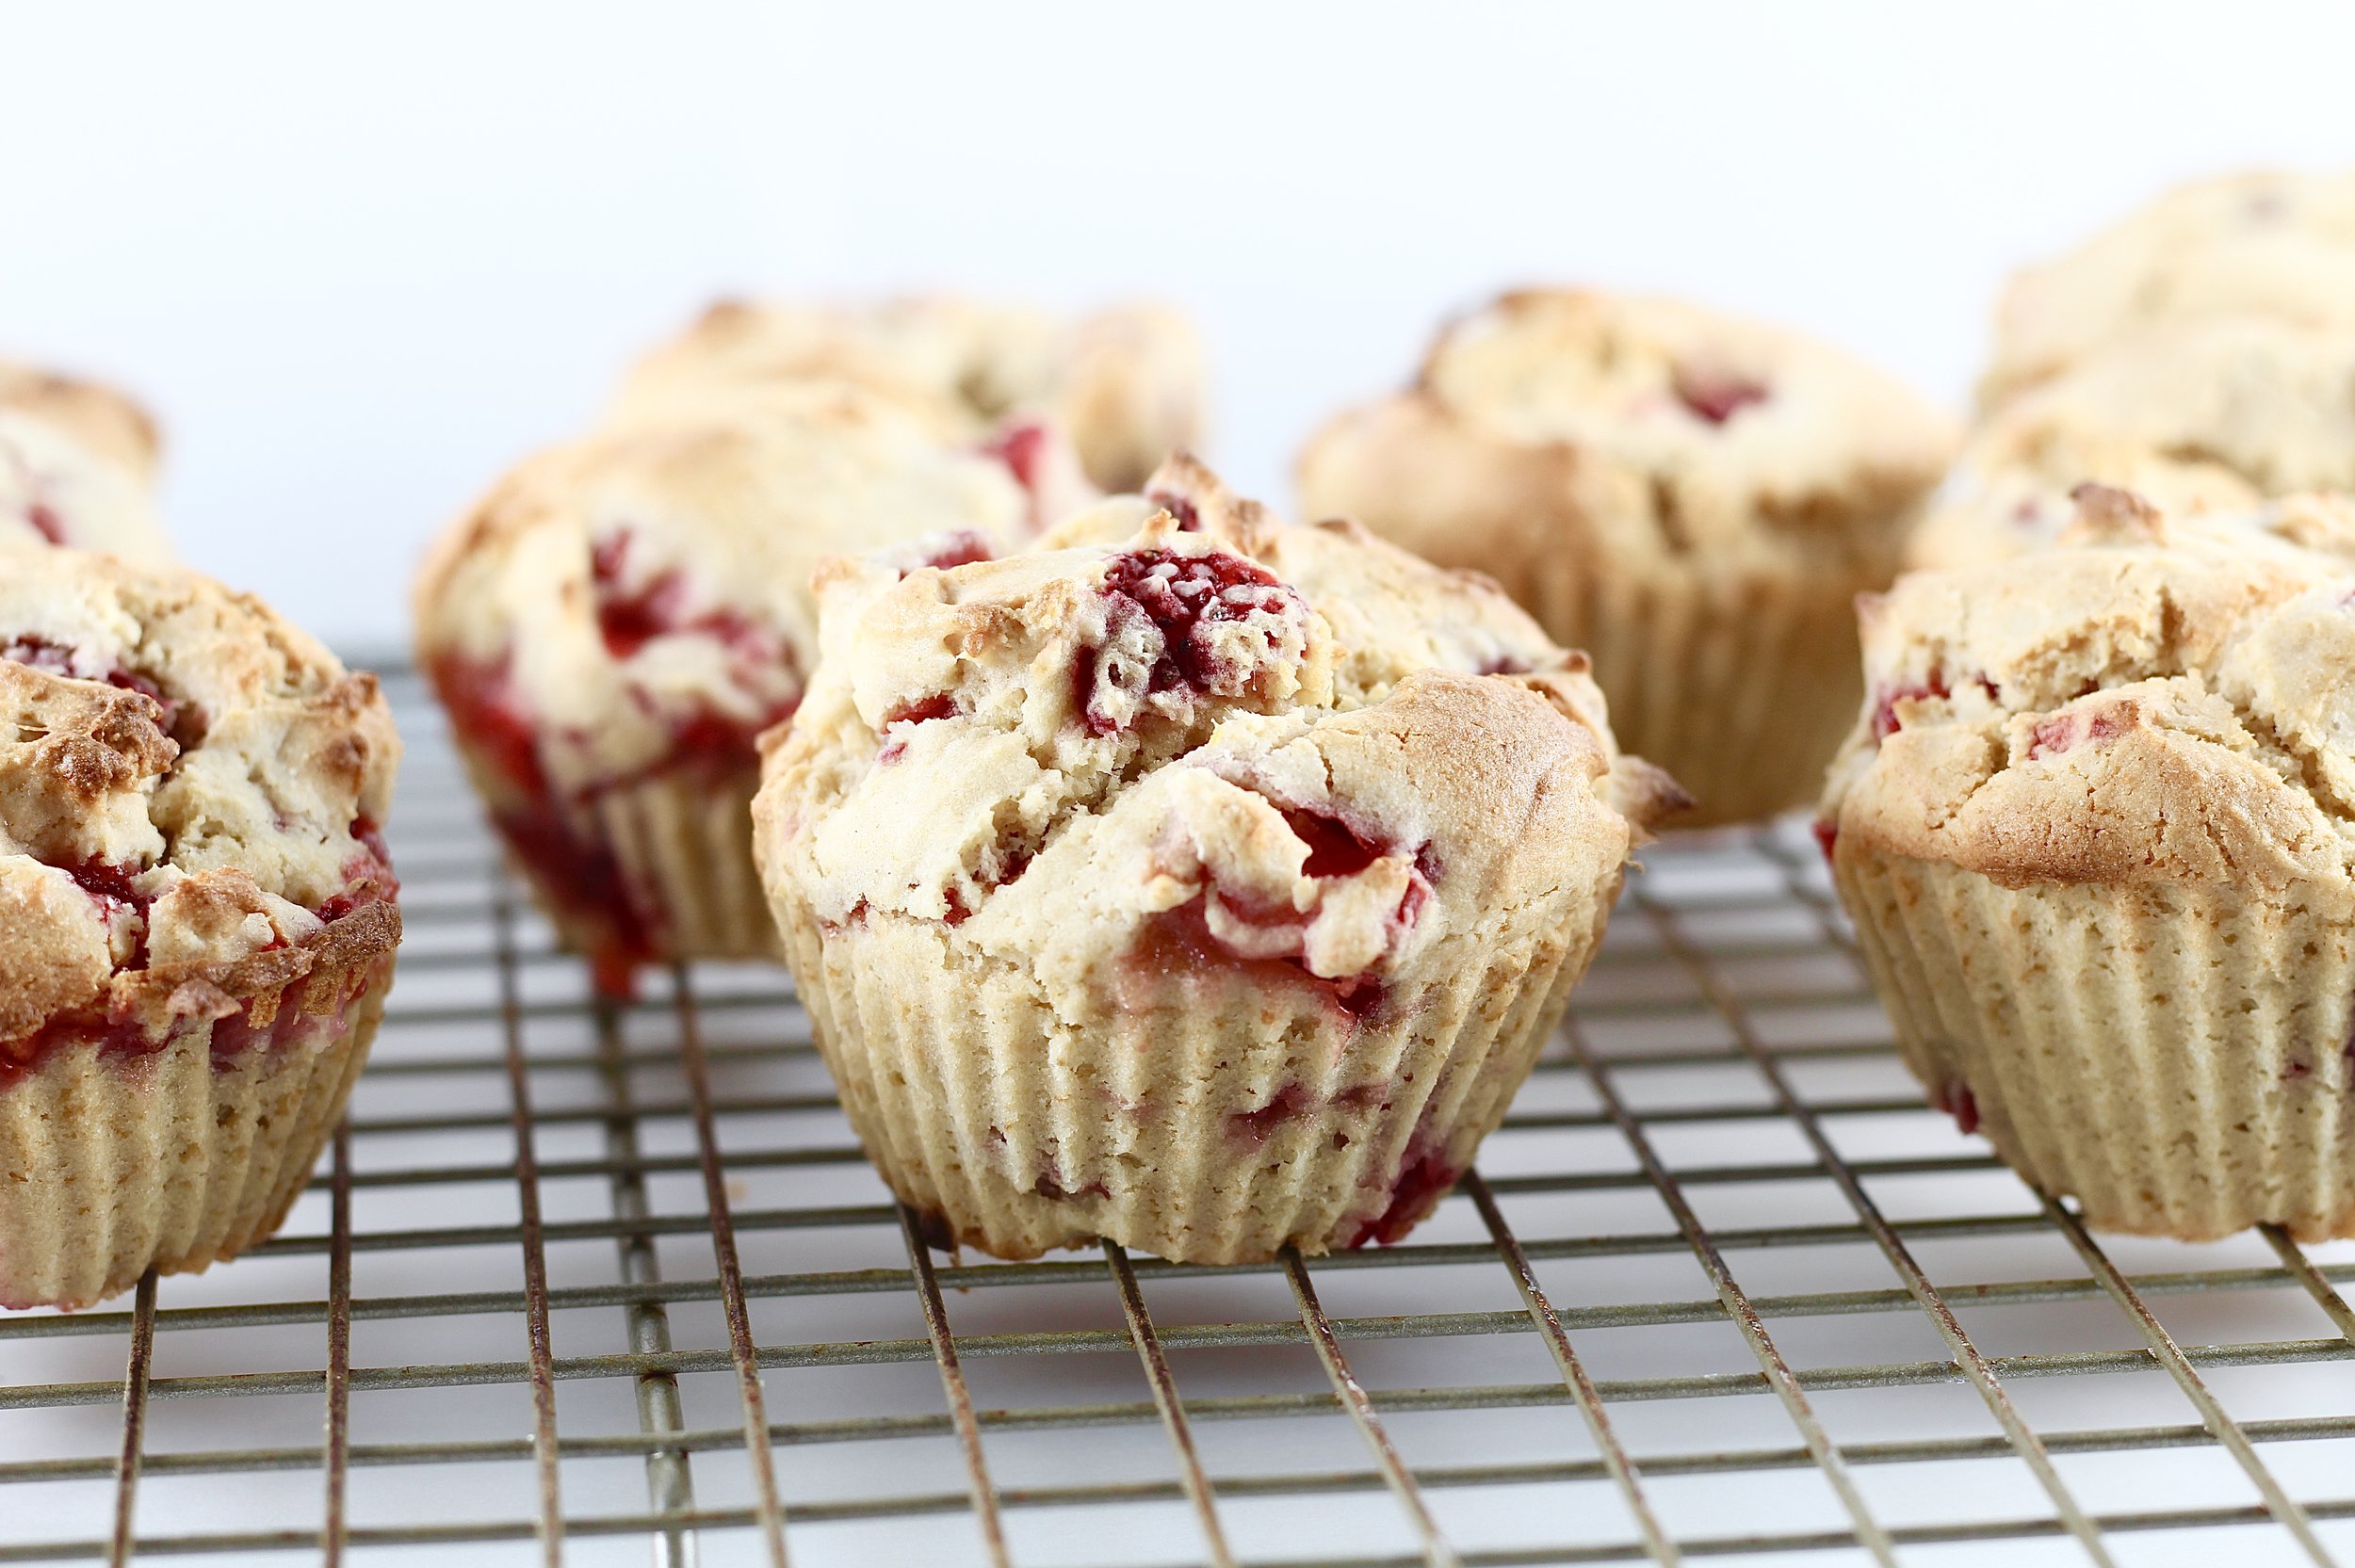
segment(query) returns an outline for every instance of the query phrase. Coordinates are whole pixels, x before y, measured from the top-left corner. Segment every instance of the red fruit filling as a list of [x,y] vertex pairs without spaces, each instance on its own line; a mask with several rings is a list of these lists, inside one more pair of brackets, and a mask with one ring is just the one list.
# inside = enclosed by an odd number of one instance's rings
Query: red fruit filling
[[1035,497],[1042,476],[1042,465],[1048,444],[1048,433],[1045,427],[1035,422],[1015,422],[1005,426],[982,447],[983,453],[1002,462],[1021,487]]
[[[281,993],[276,1011],[268,1025],[255,1025],[247,1010],[212,1021],[209,1058],[216,1072],[230,1069],[252,1048],[284,1046],[307,1036],[331,1036],[347,1028],[350,1011],[359,997],[393,962],[389,952],[369,964],[349,970],[338,994],[325,1011],[306,1015],[309,994],[319,977],[308,974],[289,983]],[[79,1043],[95,1043],[104,1057],[118,1059],[137,1059],[160,1051],[175,1040],[205,1026],[202,1017],[180,1017],[159,1032],[133,1021],[111,1018],[102,1009],[55,1017],[32,1034],[0,1043],[0,1092],[38,1069],[57,1049]]]
[[1146,492],[1146,500],[1168,510],[1177,521],[1180,532],[1199,532],[1203,528],[1198,509],[1190,498],[1174,491],[1157,489]]
[[1226,1118],[1226,1131],[1231,1141],[1254,1149],[1261,1147],[1279,1125],[1328,1108],[1357,1112],[1382,1103],[1388,1087],[1380,1083],[1359,1084],[1341,1091],[1324,1101],[1294,1080],[1284,1083],[1265,1105],[1252,1111],[1232,1113]]
[[1975,1099],[1968,1086],[1958,1080],[1951,1080],[1930,1094],[1929,1103],[1935,1108],[1948,1113],[1953,1117],[1959,1131],[1967,1136],[1974,1132],[1981,1123]]
[[916,560],[899,573],[901,578],[926,567],[947,569],[994,559],[994,553],[988,539],[973,529],[955,529],[929,536],[918,542]]
[[[972,876],[973,883],[985,894],[1018,881],[1034,858],[1035,850],[1027,844],[999,838],[991,855],[985,857]],[[942,917],[944,923],[952,927],[961,925],[974,913],[961,887],[951,884],[944,889],[945,913]]]
[[1387,1203],[1379,1212],[1362,1220],[1343,1245],[1350,1250],[1372,1244],[1391,1245],[1404,1238],[1460,1180],[1464,1172],[1447,1160],[1444,1146],[1428,1139],[1419,1129],[1389,1188]]
[[127,917],[136,917],[138,923],[132,955],[117,967],[128,971],[142,971],[149,965],[147,915],[154,900],[154,896],[136,889],[134,881],[143,869],[91,861],[62,867],[93,901],[111,938],[116,924]]
[[1308,1113],[1315,1107],[1315,1099],[1300,1083],[1292,1081],[1281,1085],[1265,1105],[1252,1111],[1230,1113],[1226,1119],[1226,1130],[1230,1140],[1255,1148],[1263,1146],[1270,1135],[1280,1125]]
[[[958,710],[952,695],[943,692],[896,706],[885,715],[885,723],[886,731],[953,717]],[[877,762],[884,765],[895,763],[903,755],[906,748],[906,738],[904,733],[896,733],[889,736],[878,753]]]
[[[1197,984],[1221,974],[1256,986],[1308,988],[1354,1021],[1379,1013],[1389,997],[1387,985],[1371,973],[1331,978],[1314,975],[1305,966],[1305,935],[1310,915],[1287,904],[1268,907],[1208,887],[1201,896],[1153,917],[1129,958],[1123,1001],[1140,1009],[1168,1000],[1170,990]],[[1368,840],[1331,814],[1279,806],[1288,824],[1309,849],[1303,873],[1319,879],[1356,875],[1396,849]],[[1426,845],[1416,852],[1414,869],[1391,920],[1396,933],[1411,930],[1431,894],[1438,865]],[[1209,924],[1208,902],[1216,892],[1223,914],[1274,939],[1246,953],[1220,937]]]
[[654,639],[675,627],[687,590],[683,577],[674,570],[662,573],[633,590],[625,590],[622,580],[633,536],[625,530],[594,545],[592,555],[592,577],[594,610],[602,638],[615,659],[628,659]]
[[[625,528],[597,543],[592,550],[592,591],[601,636],[614,659],[626,661],[658,637],[700,636],[721,644],[747,689],[755,689],[755,681],[791,665],[791,654],[777,635],[733,609],[722,606],[689,613],[690,588],[677,569],[666,569],[632,586],[627,560],[636,536]],[[771,721],[790,715],[792,703],[788,701]],[[766,722],[750,729],[755,736]]]
[[[1254,562],[1223,551],[1194,558],[1151,549],[1116,554],[1109,564],[1102,591],[1108,600],[1108,640],[1076,666],[1077,700],[1089,733],[1111,736],[1129,721],[1106,708],[1112,693],[1123,693],[1137,703],[1164,690],[1236,698],[1249,688],[1255,665],[1275,655],[1289,630],[1306,620],[1307,606],[1295,591]],[[1259,655],[1241,660],[1219,648],[1216,628],[1233,625],[1247,627]]]
[[[1872,720],[1873,733],[1876,740],[1885,739],[1903,726],[1895,710],[1898,702],[1950,698],[1953,694],[1942,671],[1933,671],[1924,683],[1894,687],[1883,687],[1877,692]],[[1977,683],[1991,700],[1999,694],[1999,688],[1993,681],[1983,673],[1969,677]]]
[[2063,713],[2039,721],[2034,728],[2026,755],[2030,761],[2059,754],[2085,744],[2098,744],[2118,737],[2133,726],[2128,717],[2114,707],[2089,713],[2080,710]]
[[1756,380],[1726,373],[1698,370],[1680,367],[1673,380],[1674,392],[1681,404],[1697,417],[1713,426],[1721,426],[1745,408],[1767,400],[1770,389]]
[[431,661],[430,672],[463,741],[524,799],[494,809],[493,824],[551,900],[598,929],[589,950],[599,991],[610,995],[629,995],[633,968],[659,958],[660,913],[632,893],[609,847],[576,824],[601,795],[686,768],[722,775],[755,766],[757,736],[790,716],[800,698],[793,653],[779,634],[725,606],[693,609],[690,585],[675,568],[644,574],[630,570],[636,536],[625,528],[594,544],[591,553],[591,588],[599,633],[611,657],[625,663],[659,637],[697,637],[720,645],[735,685],[758,710],[753,719],[709,708],[672,714],[649,689],[631,682],[625,695],[644,712],[661,717],[669,731],[669,746],[658,760],[633,771],[593,781],[563,799],[552,784],[541,756],[542,728],[513,684],[511,655],[488,661],[448,655]]
[[599,990],[609,995],[628,995],[632,969],[658,956],[649,919],[634,901],[609,848],[577,832],[556,797],[539,757],[537,729],[524,711],[505,657],[492,663],[446,655],[430,662],[429,672],[459,735],[523,800],[493,810],[493,824],[516,856],[555,902],[600,928],[590,952]]
[[1811,832],[1827,865],[1833,862],[1839,832],[1837,820],[1817,817],[1811,824]]
[[376,822],[364,816],[355,820],[349,831],[361,849],[344,863],[345,891],[328,898],[316,913],[323,921],[332,922],[365,905],[396,898],[399,886],[387,848]]
[[9,639],[0,649],[0,658],[70,679],[98,680],[120,689],[135,691],[154,701],[162,712],[158,723],[168,734],[173,731],[180,718],[180,704],[166,696],[161,688],[153,679],[118,667],[94,676],[83,674],[74,669],[70,649],[36,636],[21,635]]
[[51,545],[63,546],[68,542],[63,522],[47,503],[36,502],[27,509],[26,521]]
[[1388,989],[1379,978],[1366,974],[1327,978],[1311,974],[1297,956],[1266,958],[1244,956],[1218,939],[1209,929],[1201,897],[1148,921],[1123,964],[1121,1000],[1131,1011],[1167,1005],[1193,1005],[1190,994],[1208,982],[1238,983],[1274,992],[1301,990],[1319,997],[1355,1024],[1380,1011],[1388,998]]
[[1360,836],[1338,817],[1303,809],[1278,807],[1288,826],[1310,849],[1302,871],[1312,878],[1346,877],[1361,872],[1389,850]]
[[1521,674],[1530,672],[1532,668],[1526,661],[1513,655],[1506,654],[1493,656],[1484,661],[1475,671],[1483,676]]

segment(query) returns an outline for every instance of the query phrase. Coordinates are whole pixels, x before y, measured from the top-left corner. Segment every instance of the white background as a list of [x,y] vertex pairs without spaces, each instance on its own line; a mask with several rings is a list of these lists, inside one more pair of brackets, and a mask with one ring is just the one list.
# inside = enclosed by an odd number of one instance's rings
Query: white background
[[583,423],[625,356],[723,289],[853,293],[946,283],[1072,304],[1145,290],[1195,312],[1217,357],[1216,457],[1245,488],[1283,497],[1290,452],[1324,411],[1403,378],[1434,318],[1508,282],[1560,278],[1672,289],[1813,328],[1959,403],[2000,277],[2179,177],[2261,161],[2322,166],[2355,159],[2355,8],[2274,4],[2191,7],[1254,5],[887,8],[842,2],[818,9],[679,2],[633,11],[560,5],[7,7],[0,20],[0,349],[117,376],[152,399],[169,425],[168,511],[190,558],[335,639],[379,646],[401,635],[406,581],[422,542],[512,458]]

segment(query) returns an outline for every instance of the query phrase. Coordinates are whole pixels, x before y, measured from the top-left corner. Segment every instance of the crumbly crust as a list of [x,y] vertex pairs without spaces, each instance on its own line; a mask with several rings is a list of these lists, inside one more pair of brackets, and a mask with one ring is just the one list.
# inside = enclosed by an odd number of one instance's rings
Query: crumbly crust
[[816,382],[765,390],[755,405],[646,411],[524,463],[434,546],[415,589],[419,654],[429,663],[451,655],[499,669],[536,732],[540,764],[558,791],[575,794],[662,764],[686,727],[712,719],[754,732],[791,710],[819,647],[810,568],[825,556],[901,544],[920,559],[929,544],[996,551],[1013,547],[1030,529],[1031,501],[1000,461],[941,441],[924,421],[886,399],[850,384]]
[[1666,300],[1573,291],[1515,293],[1443,332],[1409,392],[1338,417],[1311,441],[1299,461],[1299,490],[1312,515],[1347,514],[1434,561],[1488,572],[1562,643],[1590,650],[1621,742],[1668,768],[1699,800],[1693,823],[1749,820],[1812,799],[1853,707],[1857,660],[1850,600],[1895,575],[1910,510],[1941,473],[1954,442],[1950,423],[1892,381],[1838,351],[1783,331]]
[[1898,518],[1941,472],[1954,442],[1950,422],[1880,373],[1839,351],[1781,330],[1666,299],[1575,290],[1520,290],[1449,326],[1430,349],[1416,385],[1401,396],[1339,417],[1303,453],[1298,479],[1312,515],[1349,514],[1441,562],[1487,567],[1526,604],[1543,595],[1516,577],[1601,571],[1816,573],[1827,562],[1893,562]]
[[[1329,949],[1352,975],[1389,951],[1389,921],[1425,845],[1452,868],[1435,893],[1453,919],[1470,921],[1498,897],[1536,897],[1563,865],[1610,840],[1614,867],[1644,824],[1681,802],[1659,771],[1617,752],[1582,655],[1566,654],[1485,580],[1435,570],[1348,525],[1293,529],[1226,495],[1199,465],[1177,463],[1151,487],[1194,514],[1194,530],[1161,504],[1128,497],[1068,525],[1039,551],[1003,561],[897,575],[869,562],[836,561],[820,576],[828,646],[819,675],[792,726],[771,735],[755,835],[773,892],[807,902],[824,923],[899,917],[950,924],[974,943],[1039,955],[1044,977],[1110,961],[1142,920],[1193,899],[1208,882],[1307,915],[1308,963]],[[1137,559],[1226,574],[1242,615],[1173,631],[1125,619],[1119,574]],[[1285,810],[1335,817],[1373,850],[1340,894],[1302,869],[1312,847],[1286,826]],[[1157,673],[1180,647],[1203,652],[1193,685],[1160,686]],[[1548,809],[1544,833],[1500,805],[1554,797],[1591,803]]]
[[400,746],[373,675],[348,673],[325,650],[256,602],[180,569],[135,565],[114,558],[58,548],[18,553],[0,578],[0,1043],[20,1039],[66,1013],[160,1031],[176,1016],[219,1016],[307,974],[362,966],[388,954],[399,936],[390,875],[373,831],[387,810]]
[[1011,417],[1044,414],[1069,431],[1091,479],[1105,490],[1132,490],[1168,452],[1200,438],[1204,375],[1200,347],[1185,318],[1166,308],[1144,304],[1117,306],[1066,321],[1017,307],[934,295],[853,307],[721,300],[683,334],[642,360],[625,383],[620,406],[625,415],[704,394],[716,385],[757,385],[814,379],[848,380],[923,412],[958,438],[978,440]]
[[1824,811],[1843,844],[1973,870],[2006,887],[2055,883],[2236,890],[2240,898],[2355,916],[2355,751],[2343,720],[2355,658],[2355,509],[2340,498],[2291,497],[2250,516],[2168,519],[2132,493],[2090,485],[2080,493],[2081,518],[2056,547],[2031,558],[1911,576],[1862,606],[1868,692],[1863,713],[1832,773]]
[[1399,1238],[1454,1182],[1520,1082],[1599,938],[1630,849],[1680,796],[1657,770],[1618,753],[1583,656],[1562,651],[1485,578],[1434,568],[1348,524],[1287,528],[1183,459],[1013,560],[913,573],[846,560],[822,573],[826,659],[794,724],[769,736],[754,842],[786,942],[853,1126],[895,1189],[950,1237],[1014,1258],[1102,1235],[1183,1261],[1231,1262]]
[[156,425],[146,410],[125,394],[106,384],[11,361],[0,360],[0,407],[28,414],[72,434],[86,446],[145,482],[153,479],[160,445]]
[[2272,320],[2242,317],[2203,320],[2110,343],[1995,411],[1973,436],[1909,547],[1914,565],[1949,566],[2000,558],[2048,544],[2074,516],[2071,490],[2085,480],[2134,491],[2170,514],[2246,511],[2268,498],[2304,490],[2355,490],[2355,331],[2322,331]]
[[2175,188],[2055,261],[2025,269],[2011,281],[1997,312],[1994,349],[1980,389],[1982,406],[1990,409],[2094,355],[2107,345],[2158,329],[2217,318],[2257,317],[2308,330],[2355,332],[2355,170],[2326,174],[2254,171],[2198,182]]
[[25,543],[104,549],[137,558],[164,560],[171,554],[154,513],[151,493],[157,445],[154,425],[146,412],[127,396],[101,384],[0,359],[0,545]]

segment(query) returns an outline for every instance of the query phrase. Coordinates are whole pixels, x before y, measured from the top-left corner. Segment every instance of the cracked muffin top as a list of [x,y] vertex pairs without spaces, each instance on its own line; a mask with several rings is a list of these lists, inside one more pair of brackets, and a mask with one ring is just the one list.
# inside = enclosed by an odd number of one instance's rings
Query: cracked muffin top
[[1886,375],[1839,350],[1778,328],[1665,299],[1581,290],[1515,291],[1443,330],[1408,393],[1340,417],[1316,437],[1300,460],[1300,488],[1311,511],[1457,520],[1469,512],[1551,519],[1530,547],[1634,558],[1667,555],[1730,559],[1859,548],[1893,550],[1892,518],[1936,481],[1955,444],[1952,422]]
[[1982,406],[1990,409],[2026,388],[2066,371],[2107,344],[2160,328],[2222,317],[2261,317],[2309,330],[2355,331],[2355,170],[2326,174],[2257,171],[2201,181],[2177,187],[2061,258],[2023,270],[2011,281],[1998,308],[1993,353],[1980,388]]
[[1031,531],[1033,502],[1003,459],[941,440],[921,418],[887,399],[847,384],[808,383],[765,389],[755,409],[650,412],[526,461],[434,547],[415,590],[419,652],[444,688],[521,727],[519,770],[570,791],[593,789],[697,750],[750,760],[754,735],[792,713],[818,649],[816,605],[808,584],[812,565],[828,555],[896,546],[904,564],[983,558],[1012,547]]
[[2078,521],[2051,551],[1999,563],[1912,574],[1861,607],[1868,694],[1859,725],[1831,773],[1824,813],[1828,827],[1887,853],[1950,863],[2012,886],[2041,881],[2232,886],[2269,897],[2322,898],[2355,914],[2355,505],[2338,497],[2287,497],[2249,515],[2168,519],[2130,492],[2085,486]]
[[1185,318],[1167,309],[1143,304],[1119,306],[1066,320],[1022,307],[931,295],[856,306],[723,301],[712,306],[689,331],[642,360],[625,382],[621,408],[629,412],[723,389],[818,378],[851,380],[927,412],[956,439],[978,440],[1011,417],[1044,416],[1069,433],[1094,483],[1108,490],[1134,489],[1169,452],[1199,438],[1205,375],[1198,344]]
[[330,953],[347,960],[389,950],[398,932],[392,874],[377,830],[388,807],[400,746],[373,675],[349,673],[324,649],[255,601],[178,568],[138,565],[106,556],[57,549],[21,552],[0,578],[0,1041],[14,1040],[74,1011],[149,1024],[209,1010],[252,986],[286,982]]
[[2259,319],[2211,320],[2114,344],[1995,412],[1972,438],[1909,547],[1911,560],[1929,567],[2001,558],[2050,543],[2074,517],[2071,491],[2086,480],[2134,491],[2170,515],[2251,509],[2266,498],[2305,490],[2355,490],[2355,331],[2326,332]]
[[1645,824],[1681,801],[1664,774],[1617,752],[1583,655],[1565,653],[1484,577],[1435,568],[1345,523],[1287,527],[1183,458],[1155,476],[1148,496],[1113,497],[1013,559],[901,574],[885,563],[839,561],[821,570],[826,657],[792,727],[771,735],[755,830],[766,874],[836,930],[888,918],[935,923],[979,951],[1031,954],[1041,984],[1059,996],[1153,917],[1189,908],[1202,916],[1194,946],[1238,961],[1287,960],[1324,982],[1396,970],[1438,936],[1549,908],[1571,881],[1615,875]]
[[0,360],[0,543],[38,543],[106,550],[135,558],[167,560],[171,554],[154,511],[150,493],[158,445],[153,421],[135,402],[106,385]]

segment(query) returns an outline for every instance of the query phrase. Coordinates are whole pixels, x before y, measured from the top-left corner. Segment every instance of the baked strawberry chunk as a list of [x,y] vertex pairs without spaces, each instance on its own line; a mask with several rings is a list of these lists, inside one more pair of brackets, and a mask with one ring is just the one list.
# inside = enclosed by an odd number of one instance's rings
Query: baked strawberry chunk
[[1673,380],[1674,392],[1683,407],[1697,417],[1713,426],[1722,426],[1746,408],[1767,401],[1770,389],[1756,380],[1727,373],[1686,368],[1680,368]]
[[1194,557],[1147,548],[1113,556],[1102,587],[1107,604],[1105,640],[1078,665],[1079,699],[1084,723],[1093,735],[1111,735],[1128,727],[1140,704],[1156,694],[1174,692],[1193,697],[1238,698],[1246,694],[1261,668],[1302,643],[1307,609],[1297,593],[1259,564],[1222,550]]

